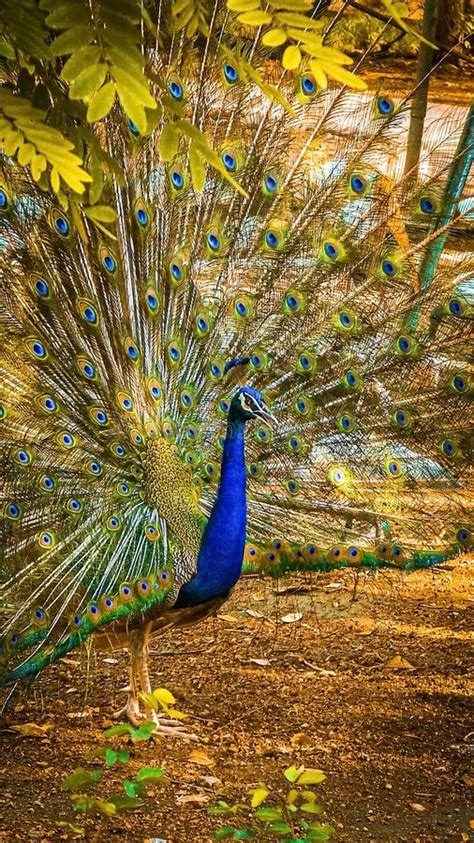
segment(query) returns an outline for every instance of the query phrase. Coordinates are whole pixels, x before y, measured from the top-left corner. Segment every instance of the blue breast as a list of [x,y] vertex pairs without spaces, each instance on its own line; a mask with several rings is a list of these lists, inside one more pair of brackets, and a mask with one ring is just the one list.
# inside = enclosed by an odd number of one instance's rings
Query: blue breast
[[222,461],[220,485],[214,506],[203,536],[197,563],[197,572],[194,578],[182,587],[175,608],[198,604],[216,597],[225,597],[240,577],[245,546],[246,528],[246,475],[244,449],[244,422],[239,420],[235,422],[229,419]]

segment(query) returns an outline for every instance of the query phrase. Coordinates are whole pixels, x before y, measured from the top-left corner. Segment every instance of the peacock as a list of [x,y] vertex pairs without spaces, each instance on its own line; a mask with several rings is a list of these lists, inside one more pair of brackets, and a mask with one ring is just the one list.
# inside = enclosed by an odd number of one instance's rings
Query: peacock
[[[147,655],[150,634],[207,618],[227,599],[244,570],[277,577],[290,570],[330,570],[336,566],[418,568],[440,563],[472,546],[472,400],[473,280],[469,255],[456,246],[456,232],[470,218],[464,190],[473,156],[474,113],[456,109],[425,131],[418,179],[402,171],[410,96],[382,90],[354,92],[338,83],[325,87],[304,63],[295,72],[288,71],[257,42],[236,38],[223,2],[214,0],[208,40],[199,32],[168,34],[146,47],[147,60],[166,85],[156,92],[216,150],[218,168],[199,160],[184,133],[170,156],[159,145],[169,113],[162,112],[151,132],[145,134],[117,105],[91,132],[91,138],[118,164],[117,175],[106,180],[103,197],[117,219],[109,229],[69,208],[6,152],[0,155],[0,220],[2,364],[1,434],[2,450],[2,627],[0,670],[2,687],[36,675],[92,637],[99,647],[128,646],[130,653],[130,691],[125,713],[134,724],[141,721],[140,692],[151,692]],[[180,733],[176,723],[161,721],[163,733]]]

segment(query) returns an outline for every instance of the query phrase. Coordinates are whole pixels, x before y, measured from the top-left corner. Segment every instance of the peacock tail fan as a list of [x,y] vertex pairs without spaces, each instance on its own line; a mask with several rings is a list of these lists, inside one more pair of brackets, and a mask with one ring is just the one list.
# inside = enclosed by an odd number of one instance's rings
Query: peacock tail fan
[[9,156],[1,157],[0,251],[2,266],[2,429],[3,631],[1,650],[5,682],[36,673],[101,628],[128,628],[139,619],[152,619],[175,601],[179,588],[193,577],[202,534],[216,494],[227,418],[234,388],[226,362],[245,355],[245,382],[262,392],[279,425],[249,424],[246,441],[248,520],[244,569],[276,574],[289,570],[325,570],[338,565],[394,565],[408,568],[431,565],[472,545],[472,441],[469,437],[473,390],[469,359],[473,336],[472,266],[450,241],[428,286],[425,266],[439,230],[450,233],[451,223],[441,223],[447,185],[466,116],[462,111],[433,124],[424,137],[418,185],[403,175],[400,166],[406,136],[407,100],[334,88],[322,91],[309,72],[296,77],[254,50],[252,62],[286,99],[292,110],[271,99],[225,54],[225,19],[218,15],[219,37],[203,50],[200,36],[170,38],[147,56],[168,84],[164,95],[175,107],[177,120],[191,120],[218,153],[221,172],[197,157],[203,179],[196,179],[196,152],[183,137],[171,154],[158,154],[163,119],[147,138],[117,108],[96,128],[97,140],[121,165],[125,177],[104,183],[102,200],[117,212],[112,238],[78,212],[65,212],[51,192],[41,190]]

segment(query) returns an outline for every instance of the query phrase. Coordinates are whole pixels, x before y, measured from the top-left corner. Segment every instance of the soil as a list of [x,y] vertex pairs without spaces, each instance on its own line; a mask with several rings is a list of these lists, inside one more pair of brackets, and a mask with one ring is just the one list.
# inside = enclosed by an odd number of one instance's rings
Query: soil
[[[352,571],[337,571],[315,577],[291,576],[278,583],[244,578],[218,616],[190,629],[167,633],[153,642],[150,661],[153,686],[172,690],[177,707],[189,715],[186,724],[200,736],[197,742],[168,738],[132,743],[130,763],[108,767],[95,792],[102,798],[122,790],[124,780],[145,765],[161,765],[169,776],[152,787],[142,809],[122,813],[110,818],[76,816],[60,781],[76,767],[103,768],[102,762],[85,758],[86,752],[103,745],[102,730],[112,725],[111,712],[125,702],[126,653],[74,653],[49,669],[31,687],[20,689],[8,709],[0,731],[0,840],[51,841],[76,839],[73,831],[53,825],[59,818],[84,827],[84,840],[105,843],[116,841],[183,843],[212,840],[212,832],[226,825],[241,828],[252,824],[248,808],[230,817],[209,815],[207,808],[220,800],[249,803],[248,790],[264,781],[275,796],[289,791],[282,772],[293,763],[322,769],[328,777],[316,790],[325,810],[324,819],[335,827],[334,841],[428,843],[470,840],[469,788],[474,784],[474,773],[469,770],[474,734],[469,702],[470,629],[473,621],[474,567],[466,558],[440,569],[407,575],[399,572],[360,573],[357,583]],[[24,724],[43,726],[28,737],[12,727]],[[276,840],[259,826],[256,841]]]

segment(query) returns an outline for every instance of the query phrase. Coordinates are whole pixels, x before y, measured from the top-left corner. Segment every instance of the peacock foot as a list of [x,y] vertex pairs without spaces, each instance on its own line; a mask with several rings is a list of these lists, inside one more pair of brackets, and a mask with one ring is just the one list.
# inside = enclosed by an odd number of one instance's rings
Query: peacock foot
[[137,728],[147,719],[146,714],[140,710],[139,703],[137,699],[129,695],[126,705],[121,708],[112,714],[112,718],[116,720],[126,720],[132,725]]
[[187,731],[182,721],[168,718],[162,718],[155,712],[151,712],[150,719],[157,725],[154,734],[163,736],[181,738],[191,740],[199,740],[198,735]]

